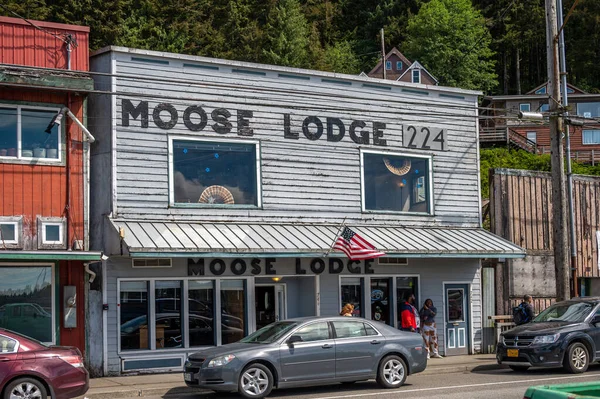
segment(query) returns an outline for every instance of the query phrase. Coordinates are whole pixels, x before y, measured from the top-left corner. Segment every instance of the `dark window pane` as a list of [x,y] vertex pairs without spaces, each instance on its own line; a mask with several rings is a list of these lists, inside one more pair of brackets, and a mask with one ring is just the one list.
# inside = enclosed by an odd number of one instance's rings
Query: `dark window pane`
[[389,298],[390,292],[390,278],[371,278],[371,312],[373,320],[392,325],[391,324],[390,314],[391,310],[391,306]]
[[215,323],[214,294],[213,281],[189,281],[188,294],[189,322],[189,334],[190,346],[206,346],[215,345]]
[[22,151],[22,157],[29,157],[58,159],[59,125],[54,125],[50,134],[44,132],[58,111],[49,111],[22,109],[21,112]]
[[[396,277],[396,291],[397,309],[400,310],[402,305],[405,300],[409,298],[412,293],[415,297],[415,307],[420,310],[420,303],[418,288],[418,277]],[[398,321],[398,325],[400,325],[400,321]]]
[[13,224],[0,224],[0,243],[2,241],[1,240],[8,241],[14,241],[16,240],[16,236],[15,225]]
[[46,236],[46,241],[53,242],[59,242],[61,241],[60,232],[60,226],[56,225],[47,225],[45,226]]
[[183,141],[175,140],[173,144],[174,186],[174,202],[179,203],[196,203],[237,205],[235,204],[257,205],[256,146],[251,144],[207,143],[195,141]]
[[429,205],[430,188],[429,173],[429,159],[364,153],[364,178],[365,206],[366,210],[376,210],[406,212],[415,212],[426,213],[430,212]]
[[144,349],[149,349],[148,310],[148,283],[144,281],[134,282],[129,281],[120,283],[120,315],[121,347],[122,350]]
[[245,324],[244,320],[245,310],[245,284],[243,280],[222,280],[221,283],[221,334],[222,344],[237,342],[245,335]]
[[17,157],[17,109],[7,108],[0,108],[0,157],[6,156]]
[[447,292],[448,314],[448,321],[464,321],[464,293],[463,289],[448,289]]
[[181,294],[182,290],[181,285],[181,281],[156,281],[155,285],[156,315],[156,349],[179,347],[183,347],[181,323]]
[[344,277],[341,280],[341,307],[348,303],[352,304],[354,307],[353,316],[357,316],[359,317],[363,316],[362,293],[362,278]]
[[15,331],[43,342],[52,342],[52,267],[0,267],[0,327]]
[[365,324],[365,329],[368,336],[378,335],[378,332],[369,325],[367,324]]

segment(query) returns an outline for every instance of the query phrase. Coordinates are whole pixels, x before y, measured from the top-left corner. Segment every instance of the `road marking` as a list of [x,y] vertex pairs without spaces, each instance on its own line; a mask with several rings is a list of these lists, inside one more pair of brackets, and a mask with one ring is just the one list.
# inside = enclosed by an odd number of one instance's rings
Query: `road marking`
[[[420,392],[446,390],[480,387],[499,385],[504,385],[520,383],[527,383],[541,381],[547,381],[571,379],[590,378],[596,376],[600,376],[600,373],[588,374],[590,373],[574,376],[541,378],[535,379],[519,380],[485,383],[450,386],[437,387],[413,389],[409,389],[405,390],[401,389],[394,392],[399,394],[401,393]],[[380,391],[371,393],[347,395],[320,397],[314,397],[308,399],[335,399],[354,398],[381,395],[385,395],[386,393]]]

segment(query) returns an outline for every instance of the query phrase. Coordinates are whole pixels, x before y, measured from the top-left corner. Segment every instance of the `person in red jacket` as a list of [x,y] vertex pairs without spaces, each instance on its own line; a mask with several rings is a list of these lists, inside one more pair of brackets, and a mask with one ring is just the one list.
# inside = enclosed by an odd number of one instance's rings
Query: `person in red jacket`
[[406,331],[417,332],[419,327],[417,317],[418,317],[418,313],[414,305],[415,303],[415,297],[412,293],[402,304],[400,307],[401,330]]

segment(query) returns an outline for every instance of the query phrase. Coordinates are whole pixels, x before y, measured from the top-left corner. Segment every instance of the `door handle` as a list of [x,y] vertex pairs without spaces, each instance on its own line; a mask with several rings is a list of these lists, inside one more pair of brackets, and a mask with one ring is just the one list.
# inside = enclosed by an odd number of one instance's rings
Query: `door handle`
[[328,349],[333,348],[333,345],[329,344],[325,344],[321,346],[323,347],[321,348]]
[[0,357],[0,362],[6,362],[12,360],[8,357]]
[[372,340],[370,343],[374,345],[380,344],[380,341],[378,340]]

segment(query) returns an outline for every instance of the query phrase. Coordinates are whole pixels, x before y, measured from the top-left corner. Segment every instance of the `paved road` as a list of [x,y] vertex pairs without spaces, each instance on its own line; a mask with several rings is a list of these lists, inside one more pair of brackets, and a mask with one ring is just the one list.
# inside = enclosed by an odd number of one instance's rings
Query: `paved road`
[[[380,390],[375,382],[363,382],[348,386],[338,384],[322,387],[279,390],[273,391],[269,398],[278,399],[384,399],[429,398],[460,399],[469,398],[478,399],[509,398],[522,399],[527,387],[537,385],[600,381],[600,364],[592,367],[587,373],[578,375],[567,374],[560,370],[532,370],[524,373],[512,371],[508,369],[494,370],[477,370],[467,373],[454,373],[435,375],[419,375],[409,376],[405,385],[397,390]],[[207,394],[194,397],[198,399],[206,399],[241,398],[234,395],[223,395]],[[167,397],[175,399],[175,395]],[[161,399],[156,397],[151,399]]]

